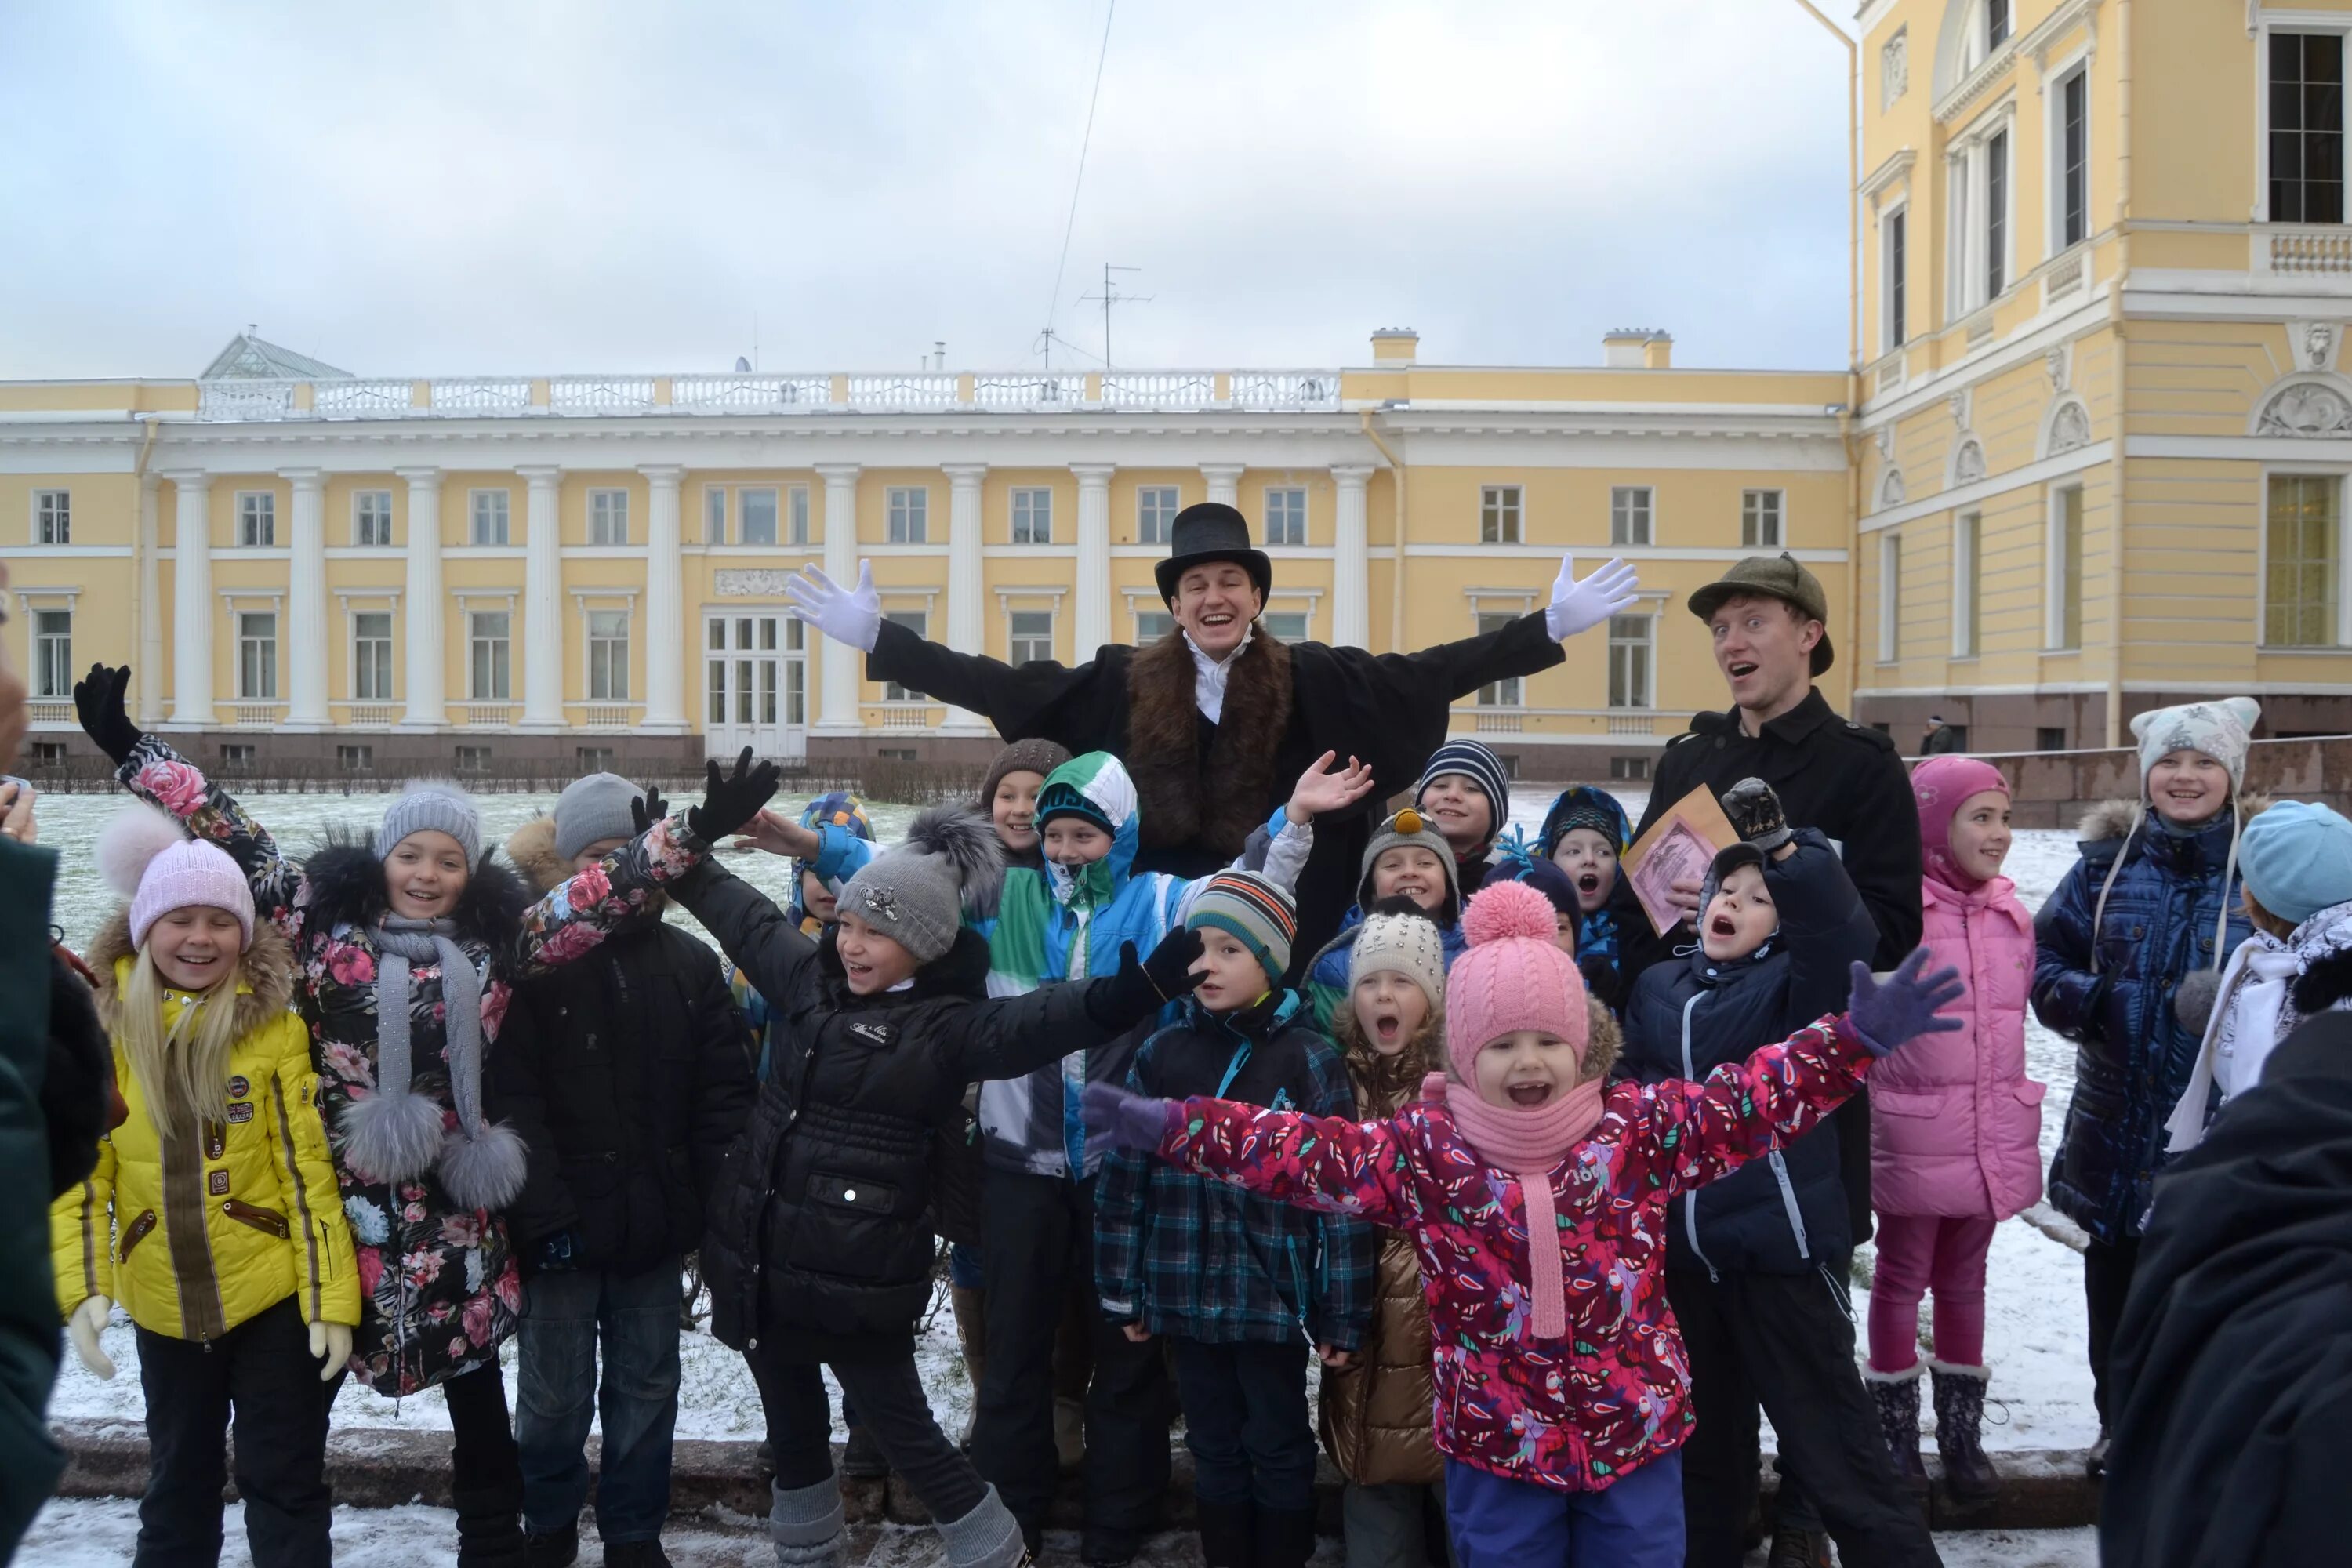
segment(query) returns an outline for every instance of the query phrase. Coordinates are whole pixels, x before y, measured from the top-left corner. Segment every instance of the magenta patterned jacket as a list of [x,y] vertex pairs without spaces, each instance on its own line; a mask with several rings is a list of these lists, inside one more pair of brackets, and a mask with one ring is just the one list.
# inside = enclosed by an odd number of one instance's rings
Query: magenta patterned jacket
[[1532,1334],[1524,1202],[1517,1179],[1483,1163],[1441,1102],[1417,1102],[1388,1120],[1360,1124],[1206,1099],[1173,1103],[1160,1154],[1172,1163],[1285,1202],[1408,1232],[1415,1247],[1431,1317],[1436,1447],[1449,1458],[1502,1477],[1570,1492],[1593,1492],[1683,1444],[1692,1426],[1687,1359],[1664,1287],[1670,1200],[1798,1137],[1856,1089],[1872,1055],[1842,1016],[1830,1016],[1697,1081],[1613,1085],[1595,1131],[1570,1151],[1550,1176],[1564,1264],[1569,1333],[1538,1342]]

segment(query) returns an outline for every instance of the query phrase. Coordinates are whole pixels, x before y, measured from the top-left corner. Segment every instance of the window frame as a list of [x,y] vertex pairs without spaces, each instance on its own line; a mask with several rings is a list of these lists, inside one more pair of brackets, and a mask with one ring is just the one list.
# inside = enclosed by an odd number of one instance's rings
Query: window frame
[[894,544],[928,544],[928,505],[929,486],[919,485],[887,486],[885,499],[886,542]]
[[2013,243],[2014,161],[2013,122],[1991,130],[1983,140],[1985,226],[1982,234],[1985,303],[1999,300],[2012,285],[2011,250]]
[[[352,702],[379,702],[397,700],[394,676],[397,669],[395,634],[397,614],[390,609],[377,610],[353,610],[349,612],[350,662],[347,684]],[[363,689],[363,667],[376,662],[373,655],[363,659],[362,650],[364,646],[381,644],[381,661],[372,672],[382,678],[375,683],[383,689],[378,693]],[[379,616],[384,619],[384,631],[382,638],[366,637],[362,622]]]
[[[1138,608],[1132,610],[1135,626],[1136,647],[1147,646],[1166,636],[1175,626],[1172,613],[1164,609],[1155,610]],[[1155,630],[1147,630],[1147,623],[1156,624],[1165,622]]]
[[[469,488],[467,505],[467,540],[469,547],[481,548],[510,547],[512,535],[511,491],[504,487]],[[495,521],[497,538],[483,538],[485,521]]]
[[703,542],[706,547],[723,546],[728,543],[730,503],[728,486],[721,484],[708,484],[703,487]]
[[1480,490],[1480,543],[1515,545],[1523,542],[1525,534],[1525,507],[1524,486],[1517,483],[1482,484]]
[[[778,545],[781,536],[782,498],[780,488],[772,485],[744,485],[735,487],[734,521],[737,547],[745,549],[772,548]],[[767,513],[763,538],[754,538],[751,505],[754,498],[761,498]]]
[[[27,640],[32,668],[31,697],[38,701],[71,699],[77,676],[72,653],[74,606],[69,603],[62,608],[37,605],[28,607]],[[65,626],[61,633],[47,628],[44,623],[50,616],[61,617]]]
[[235,492],[234,504],[235,547],[241,549],[275,548],[275,492],[266,489],[242,489]]
[[[1525,705],[1525,678],[1514,674],[1478,686],[1475,697],[1475,706],[1517,709]],[[1475,635],[1483,636],[1506,627],[1528,613],[1524,607],[1493,611],[1483,609],[1474,601],[1472,607]]]
[[[354,548],[392,548],[394,542],[393,492],[388,489],[362,489],[352,491],[350,538]],[[381,540],[370,539],[370,521],[381,521]],[[380,514],[372,519],[370,514],[377,511],[372,501],[381,501]]]
[[[236,656],[236,702],[273,702],[278,700],[278,666],[279,651],[278,611],[272,610],[234,611],[232,626]],[[268,621],[268,632],[259,634],[250,628],[249,622]],[[261,676],[262,691],[251,689],[257,668]],[[256,665],[257,650],[261,662]]]
[[[1745,487],[1742,491],[1741,510],[1741,547],[1745,550],[1778,550],[1787,548],[1787,510],[1785,488],[1776,487]],[[1762,503],[1768,497],[1769,500],[1769,516],[1770,527],[1769,539],[1760,524],[1767,520]],[[1751,521],[1759,525],[1751,531]]]
[[[1656,540],[1655,486],[1647,484],[1612,485],[1611,489],[1610,513],[1611,548],[1654,546]],[[1638,510],[1639,537],[1634,536]]]
[[[467,637],[467,701],[477,703],[511,702],[512,612],[506,609],[465,611]],[[481,624],[493,616],[502,623],[497,637],[487,635]],[[488,672],[494,691],[482,690],[484,671],[481,661],[487,652],[489,660]]]
[[[1007,662],[1016,668],[1034,662],[1051,662],[1055,656],[1056,616],[1054,609],[1006,609]],[[1022,632],[1021,624],[1024,617],[1038,617],[1044,621],[1044,631]],[[1044,651],[1024,657],[1022,645],[1041,643]]]
[[1137,542],[1144,544],[1166,544],[1169,541],[1169,531],[1174,518],[1182,509],[1181,485],[1141,485],[1137,488]]
[[779,525],[782,544],[793,547],[806,547],[811,542],[811,508],[810,487],[802,484],[782,487],[782,509]]
[[1907,328],[1909,228],[1907,197],[1892,202],[1880,216],[1881,317],[1880,334],[1882,353],[1891,353],[1908,342]]
[[[2044,258],[2054,258],[2087,241],[2092,232],[2090,187],[2093,132],[2087,46],[2053,68],[2046,79],[2044,142],[2046,153]],[[2071,156],[2067,142],[2069,115],[2066,100],[2070,90],[2079,88],[2081,94],[2080,159]],[[2080,213],[2070,215],[2069,173],[2078,170],[2081,183]],[[2070,216],[2079,218],[2081,232],[2069,237],[2068,229]]]
[[[1311,538],[1309,487],[1301,484],[1268,485],[1262,493],[1263,531],[1266,548],[1307,547]],[[1277,531],[1277,497],[1284,498],[1279,511],[1283,526]]]
[[1982,513],[1978,510],[1963,510],[1953,513],[1951,552],[1952,618],[1951,658],[1958,659],[1979,658],[1981,651]]
[[[2043,580],[2043,652],[2053,654],[2083,652],[2082,625],[2084,598],[2082,580],[2087,509],[2083,483],[2049,485],[2045,500]],[[2068,571],[2065,508],[2068,496],[2076,497],[2072,572]],[[2073,615],[2072,641],[2066,623],[2070,602]],[[2265,507],[2265,535],[2267,531],[2267,510]]]
[[[1269,635],[1286,644],[1307,641],[1310,638],[1313,629],[1314,609],[1311,604],[1304,608],[1274,609],[1270,606],[1261,612],[1260,621]],[[1286,623],[1295,619],[1297,624],[1295,635],[1277,628],[1273,623],[1278,619]]]
[[68,488],[45,487],[31,490],[28,540],[36,546],[68,546],[71,544],[71,492]]
[[[1050,486],[1024,486],[1011,487],[1008,496],[1008,522],[1010,542],[1016,544],[1035,544],[1049,545],[1053,543],[1053,491]],[[1037,527],[1042,516],[1042,534]]]
[[[1999,300],[2018,286],[2017,253],[2016,101],[2013,98],[1996,106],[1951,139],[1946,153],[1946,249],[1945,326],[1954,324]],[[2001,181],[1999,233],[2000,289],[1991,289],[1995,240],[1989,150],[1997,140],[2004,149],[2004,176]]]
[[[629,544],[629,492],[625,487],[596,487],[586,491],[587,519],[587,542],[593,546],[625,546]],[[616,521],[618,537],[610,536]]]
[[[1641,611],[1610,616],[1607,624],[1607,700],[1610,710],[1627,711],[1655,710],[1657,614]],[[1620,701],[1620,649],[1629,650],[1628,665],[1639,663],[1638,672],[1629,672],[1629,679],[1621,684],[1628,688],[1628,700]],[[1642,623],[1639,635],[1622,628],[1634,622]],[[1639,650],[1642,657],[1636,661],[1630,657],[1630,650]]]
[[[2341,467],[2299,464],[2267,465],[2262,473],[2263,513],[2258,542],[2257,616],[2254,631],[2256,650],[2286,652],[2336,651],[2352,647],[2352,598],[2346,590],[2352,585],[2345,568],[2346,550],[2352,545],[2352,523],[2347,523],[2347,488],[2352,488],[2352,475]],[[2320,480],[2333,487],[2336,528],[2331,545],[2334,554],[2331,591],[2334,614],[2328,641],[2311,643],[2273,642],[2270,637],[2271,602],[2270,577],[2272,550],[2270,498],[2273,482],[2278,479]]]
[[[2274,211],[2272,197],[2272,143],[2273,39],[2280,36],[2332,37],[2338,42],[2340,75],[2347,62],[2352,62],[2352,13],[2346,13],[2341,19],[2302,14],[2290,23],[2256,18],[2255,193],[2254,223],[2289,223],[2316,226],[2338,226],[2352,216],[2352,204],[2346,205],[2343,216],[2332,224],[2305,217],[2283,218]],[[2352,125],[2339,126],[2339,135],[2352,140]]]
[[[882,609],[882,619],[911,629],[919,637],[928,640],[929,610],[928,605],[921,609],[901,610]],[[885,681],[883,702],[916,706],[928,706],[929,700],[926,695],[915,692],[894,681]]]
[[[601,702],[626,702],[632,700],[630,676],[632,614],[629,609],[583,607],[583,648],[588,687],[587,700]],[[618,617],[619,632],[599,629],[600,619],[609,625],[612,617]]]
[[1883,665],[1898,664],[1901,658],[1901,640],[1903,541],[1901,529],[1888,529],[1879,534],[1876,663]]

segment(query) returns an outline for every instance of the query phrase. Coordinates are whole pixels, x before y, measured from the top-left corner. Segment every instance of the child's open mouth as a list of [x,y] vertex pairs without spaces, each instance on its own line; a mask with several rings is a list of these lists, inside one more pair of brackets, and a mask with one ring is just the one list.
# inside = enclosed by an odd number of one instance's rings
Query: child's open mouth
[[1395,1013],[1376,1014],[1372,1020],[1373,1037],[1378,1044],[1386,1045],[1396,1043],[1400,1038],[1402,1031],[1401,1018]]
[[1717,915],[1709,921],[1709,933],[1720,937],[1729,938],[1737,935],[1737,928],[1735,923],[1728,916]]
[[1577,889],[1581,894],[1590,895],[1596,892],[1600,886],[1600,878],[1598,872],[1587,871],[1579,876],[1576,884]]
[[1507,1086],[1506,1092],[1515,1106],[1528,1108],[1540,1106],[1548,1100],[1553,1090],[1549,1083],[1524,1083]]

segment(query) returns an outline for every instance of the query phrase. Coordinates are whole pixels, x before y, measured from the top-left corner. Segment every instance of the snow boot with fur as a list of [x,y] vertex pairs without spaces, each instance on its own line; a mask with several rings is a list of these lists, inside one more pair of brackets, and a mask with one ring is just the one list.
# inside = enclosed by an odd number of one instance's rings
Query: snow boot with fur
[[1963,1507],[1981,1506],[1999,1496],[2000,1478],[1981,1445],[1981,1428],[1990,1373],[1985,1366],[1958,1366],[1935,1361],[1932,1365],[1937,1445],[1945,1470],[1946,1487],[1953,1500]]
[[1923,1366],[1916,1363],[1906,1371],[1889,1374],[1864,1368],[1864,1383],[1873,1398],[1884,1436],[1899,1479],[1914,1499],[1925,1498],[1930,1485],[1920,1453],[1921,1436],[1919,1423]]

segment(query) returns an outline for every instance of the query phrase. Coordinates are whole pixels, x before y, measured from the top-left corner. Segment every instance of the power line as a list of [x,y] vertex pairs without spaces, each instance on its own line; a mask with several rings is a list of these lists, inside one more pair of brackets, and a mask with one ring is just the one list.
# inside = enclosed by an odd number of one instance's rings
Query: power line
[[1049,300],[1045,329],[1047,351],[1050,354],[1052,325],[1055,316],[1070,245],[1100,89],[1117,0],[1109,0],[1097,62],[1066,226],[1065,237]]

